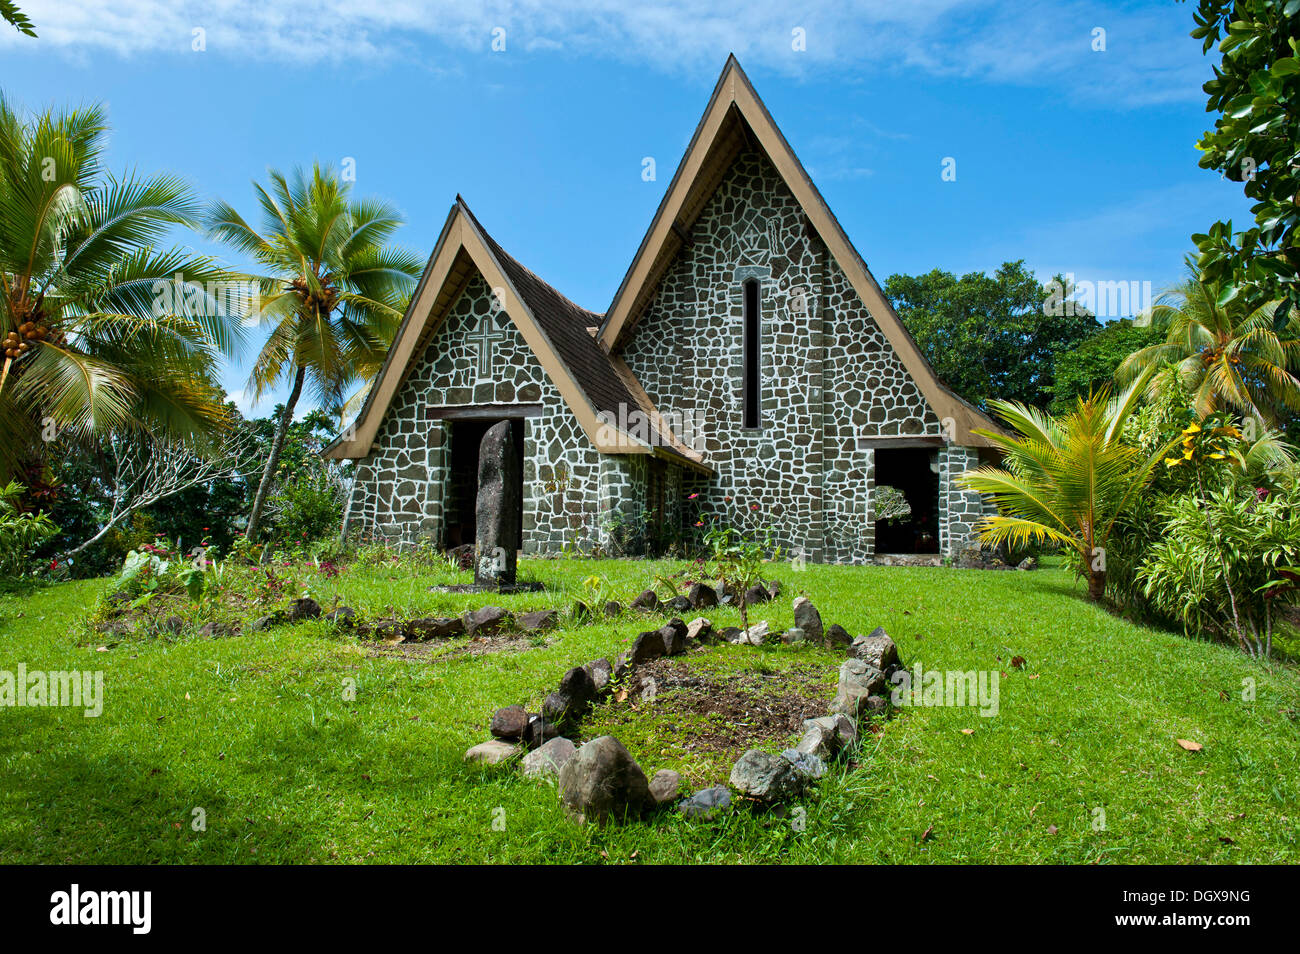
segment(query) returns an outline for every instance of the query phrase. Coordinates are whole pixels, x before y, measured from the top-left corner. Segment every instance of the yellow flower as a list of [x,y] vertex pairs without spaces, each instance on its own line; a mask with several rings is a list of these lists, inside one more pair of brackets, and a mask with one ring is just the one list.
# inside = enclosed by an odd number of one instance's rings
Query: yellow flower
[[1199,424],[1193,423],[1182,432],[1185,434],[1194,434],[1200,432],[1201,428]]
[[1178,458],[1171,457],[1165,459],[1165,463],[1167,467],[1171,467],[1176,466],[1182,462],[1182,460]]
[[1190,460],[1193,456],[1193,451],[1189,447],[1184,453],[1184,459]]
[[1219,460],[1225,459],[1225,454],[1215,452],[1208,455],[1210,459],[1214,459]]

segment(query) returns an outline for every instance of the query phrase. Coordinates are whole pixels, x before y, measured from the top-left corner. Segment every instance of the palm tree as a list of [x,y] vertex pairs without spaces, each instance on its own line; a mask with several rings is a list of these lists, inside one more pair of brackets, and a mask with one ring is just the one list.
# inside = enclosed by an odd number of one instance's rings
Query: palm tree
[[1155,327],[1166,329],[1166,341],[1133,352],[1120,366],[1115,377],[1123,385],[1148,368],[1158,369],[1150,386],[1155,393],[1164,390],[1175,377],[1192,395],[1192,406],[1200,418],[1222,409],[1257,418],[1271,426],[1277,426],[1286,412],[1300,410],[1300,318],[1294,311],[1281,322],[1277,318],[1279,303],[1272,302],[1250,311],[1240,304],[1243,299],[1193,277],[1160,297],[1148,313]]
[[200,209],[185,183],[169,175],[118,178],[103,172],[100,161],[107,133],[104,111],[99,106],[21,118],[0,95],[0,331],[3,353],[0,369],[0,481],[21,469],[39,468],[49,457],[52,437],[83,442],[126,429],[189,442],[209,437],[227,421],[222,394],[213,383],[220,355],[233,356],[240,341],[240,316],[224,292],[233,277],[209,260],[178,249],[155,251],[155,244],[174,228],[196,225]]
[[984,519],[980,538],[988,544],[1022,546],[1031,542],[1056,542],[1074,549],[1088,569],[1088,599],[1100,602],[1105,592],[1105,547],[1114,524],[1152,477],[1153,470],[1173,444],[1166,444],[1149,455],[1122,440],[1123,427],[1148,383],[1150,372],[1142,374],[1123,395],[1113,399],[1106,389],[1079,399],[1072,413],[1056,417],[1018,402],[994,401],[990,405],[1019,435],[978,431],[1005,452],[1004,467],[985,466],[960,476],[959,485],[993,497],[1001,513]]
[[255,539],[289,426],[305,384],[309,385],[322,406],[333,410],[344,406],[347,387],[371,379],[381,367],[423,264],[412,253],[383,244],[403,222],[393,207],[379,200],[350,200],[350,185],[341,182],[335,171],[315,165],[309,174],[299,167],[290,178],[272,169],[269,189],[254,183],[264,225],[259,233],[230,205],[216,202],[206,217],[212,234],[253,259],[262,270],[258,313],[271,332],[254,365],[248,387],[259,398],[279,383],[288,383],[289,391],[254,500],[246,533],[249,539]]

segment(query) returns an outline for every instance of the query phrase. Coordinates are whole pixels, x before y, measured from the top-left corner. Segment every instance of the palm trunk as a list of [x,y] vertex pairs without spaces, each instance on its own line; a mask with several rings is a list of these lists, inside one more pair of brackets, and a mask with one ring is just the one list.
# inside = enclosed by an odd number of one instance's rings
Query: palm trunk
[[1101,602],[1104,596],[1106,579],[1106,574],[1105,570],[1094,569],[1090,567],[1088,577],[1088,599],[1093,602]]
[[299,367],[295,375],[293,385],[285,406],[273,440],[272,446],[253,503],[246,533],[247,539],[251,542],[255,540],[260,526],[262,512],[278,463],[286,437],[288,428],[292,422],[296,404],[300,396],[304,379],[304,369]]

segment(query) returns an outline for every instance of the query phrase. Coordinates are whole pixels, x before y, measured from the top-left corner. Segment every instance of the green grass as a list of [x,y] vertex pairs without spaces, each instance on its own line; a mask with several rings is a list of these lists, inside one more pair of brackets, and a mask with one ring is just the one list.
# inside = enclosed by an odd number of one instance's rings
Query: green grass
[[[935,669],[1005,669],[998,716],[988,719],[962,708],[908,708],[862,745],[856,770],[834,769],[805,801],[804,831],[786,818],[741,809],[715,824],[688,823],[673,813],[622,827],[578,826],[563,817],[552,785],[462,763],[464,749],[484,739],[491,710],[514,701],[537,705],[567,667],[624,649],[644,625],[632,618],[559,630],[547,646],[513,654],[450,656],[429,662],[367,657],[361,645],[318,622],[225,640],[124,641],[106,653],[87,642],[82,622],[107,583],[87,580],[0,598],[0,669],[103,669],[106,709],[96,720],[69,709],[0,708],[0,860],[10,863],[343,862],[1157,862],[1300,862],[1300,675],[1290,666],[1261,667],[1230,649],[1132,625],[1084,602],[1079,587],[1061,570],[998,573],[938,568],[783,567],[785,595],[756,612],[779,630],[791,625],[790,599],[800,588],[810,593],[824,617],[858,634],[881,624],[896,638],[905,662]],[[450,574],[393,567],[351,569],[337,581],[342,600],[367,613],[449,613],[483,603],[482,597],[428,593]],[[551,586],[549,593],[504,596],[492,601],[513,609],[566,604],[583,595],[582,579],[602,573],[625,601],[668,564],[533,560],[523,570]],[[801,649],[721,647],[715,665],[786,665]],[[626,741],[650,772],[659,767],[632,736]],[[191,830],[194,808],[206,812],[207,831]],[[1204,744],[1197,754],[1177,747],[1179,737]],[[1255,700],[1242,701],[1243,681],[1255,680]],[[737,618],[726,610],[707,614],[724,626]],[[356,701],[345,701],[347,680],[356,680]],[[1009,667],[1013,654],[1027,658],[1023,671]],[[1093,828],[1098,808],[1105,811],[1106,829]]]

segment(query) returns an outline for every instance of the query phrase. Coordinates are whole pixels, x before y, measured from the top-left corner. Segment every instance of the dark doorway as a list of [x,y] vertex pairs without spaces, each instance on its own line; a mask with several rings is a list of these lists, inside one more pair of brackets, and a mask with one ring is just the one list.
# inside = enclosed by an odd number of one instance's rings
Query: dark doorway
[[938,450],[931,448],[885,448],[875,450],[875,486],[877,495],[882,487],[894,487],[904,495],[911,509],[909,517],[885,522],[877,518],[875,526],[875,553],[883,554],[938,553],[939,477],[937,470]]
[[[480,443],[488,429],[500,421],[471,419],[451,422],[450,447],[450,462],[446,492],[446,522],[445,545],[450,548],[464,544],[474,544],[476,539],[476,510]],[[523,445],[521,420],[511,420],[511,433],[522,500]],[[522,541],[522,507],[517,539]]]

